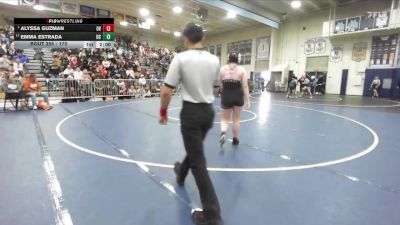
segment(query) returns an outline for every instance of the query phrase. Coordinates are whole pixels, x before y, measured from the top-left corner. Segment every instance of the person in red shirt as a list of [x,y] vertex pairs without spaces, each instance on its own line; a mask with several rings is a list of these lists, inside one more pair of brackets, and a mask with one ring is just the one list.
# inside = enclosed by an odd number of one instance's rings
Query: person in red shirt
[[72,55],[70,62],[71,67],[74,69],[77,67],[78,67],[78,61],[77,57],[73,56]]
[[36,76],[35,74],[30,74],[30,76],[24,80],[23,85],[23,92],[24,90],[26,92],[26,96],[30,97],[30,98],[32,102],[33,109],[36,110],[37,108],[37,97],[43,97],[45,102],[46,103],[51,107],[49,103],[48,95],[46,93],[42,93],[41,90],[42,89],[41,84],[37,81]]

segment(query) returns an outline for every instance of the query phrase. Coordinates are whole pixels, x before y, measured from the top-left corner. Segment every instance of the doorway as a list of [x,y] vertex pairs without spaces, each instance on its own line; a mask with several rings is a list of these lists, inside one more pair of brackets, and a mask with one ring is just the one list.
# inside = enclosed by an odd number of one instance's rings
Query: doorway
[[348,74],[348,69],[346,69],[342,71],[342,77],[341,84],[340,95],[346,95],[347,86]]

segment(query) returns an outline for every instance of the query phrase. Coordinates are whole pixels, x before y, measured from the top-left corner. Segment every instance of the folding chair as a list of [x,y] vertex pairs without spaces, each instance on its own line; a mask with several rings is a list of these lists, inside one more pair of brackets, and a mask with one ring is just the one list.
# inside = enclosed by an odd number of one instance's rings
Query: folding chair
[[[5,92],[4,102],[3,111],[7,110],[6,109],[6,104],[7,100],[9,100],[15,109],[15,110],[19,110],[18,109],[19,98],[20,100],[23,94],[23,92]],[[16,104],[14,105],[11,100],[15,100],[16,102]]]

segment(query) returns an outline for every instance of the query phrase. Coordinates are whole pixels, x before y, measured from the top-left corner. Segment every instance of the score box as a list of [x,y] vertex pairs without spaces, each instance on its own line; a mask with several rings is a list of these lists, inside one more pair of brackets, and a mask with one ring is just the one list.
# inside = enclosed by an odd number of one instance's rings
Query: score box
[[114,24],[103,24],[103,32],[114,32]]
[[114,41],[115,39],[115,33],[113,32],[103,32],[102,36],[102,40],[105,41]]

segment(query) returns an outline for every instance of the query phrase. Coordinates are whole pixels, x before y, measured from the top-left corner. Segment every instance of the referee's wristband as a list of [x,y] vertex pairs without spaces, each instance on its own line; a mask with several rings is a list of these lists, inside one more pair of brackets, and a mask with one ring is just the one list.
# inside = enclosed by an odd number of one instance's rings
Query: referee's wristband
[[167,115],[167,109],[160,108],[160,117],[166,117]]

